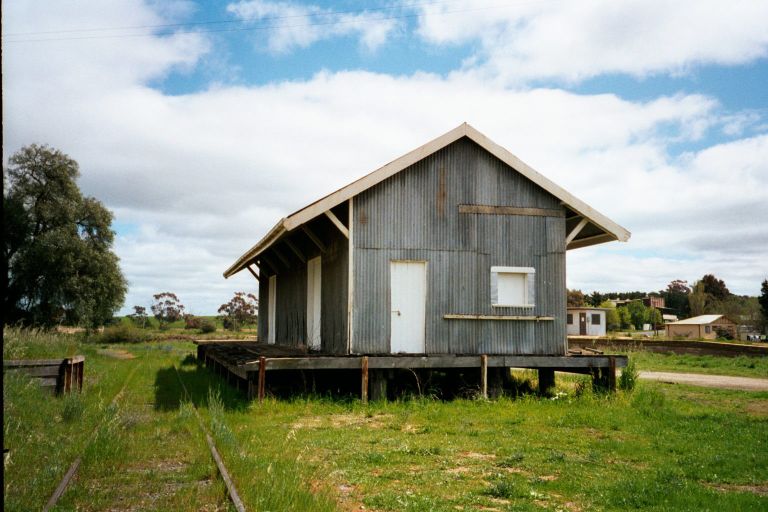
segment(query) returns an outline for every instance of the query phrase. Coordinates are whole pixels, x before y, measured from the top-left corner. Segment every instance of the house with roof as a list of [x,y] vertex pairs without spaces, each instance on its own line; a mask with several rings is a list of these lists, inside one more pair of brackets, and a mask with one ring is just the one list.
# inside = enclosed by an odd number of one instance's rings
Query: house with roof
[[607,332],[606,312],[608,308],[590,307],[585,306],[581,307],[567,307],[566,322],[566,330],[568,336],[606,336]]
[[666,334],[669,338],[714,339],[720,337],[719,332],[727,332],[735,339],[737,335],[737,323],[733,321],[724,315],[714,314],[702,315],[665,324]]
[[264,237],[241,255],[224,273],[225,278],[247,269],[259,280],[259,338],[264,343],[301,347],[330,355],[371,354],[495,354],[566,355],[566,251],[612,241],[627,241],[631,233],[553,182],[466,123],[278,221]]

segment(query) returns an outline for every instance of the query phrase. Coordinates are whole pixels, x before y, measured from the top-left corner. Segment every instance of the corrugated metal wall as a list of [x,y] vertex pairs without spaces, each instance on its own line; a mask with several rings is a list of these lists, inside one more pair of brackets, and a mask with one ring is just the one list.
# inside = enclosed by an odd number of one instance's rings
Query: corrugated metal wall
[[[355,303],[353,330],[353,353],[388,353],[390,340],[389,265],[390,260],[427,260],[427,353],[565,354],[565,217],[459,214],[458,204],[467,204],[564,209],[559,200],[522,176],[465,137],[357,196],[354,211],[354,257]],[[536,308],[492,308],[490,300],[490,266],[532,267],[536,269]],[[556,321],[445,320],[444,314],[518,315],[555,316]]]
[[[307,260],[320,255],[321,259],[321,331],[322,351],[330,353],[343,354],[347,352],[347,321],[348,243],[346,238],[322,215],[309,223],[310,229],[327,247],[323,254],[300,230],[290,235],[292,243],[297,246]],[[283,243],[276,246],[291,264],[289,268],[276,256],[267,251],[267,257],[278,265],[277,278],[276,343],[291,346],[306,345],[307,299],[307,267]],[[265,265],[261,271],[259,283],[259,301],[260,305],[259,326],[260,340],[266,342],[268,334],[267,318],[268,304],[268,283],[271,273]]]

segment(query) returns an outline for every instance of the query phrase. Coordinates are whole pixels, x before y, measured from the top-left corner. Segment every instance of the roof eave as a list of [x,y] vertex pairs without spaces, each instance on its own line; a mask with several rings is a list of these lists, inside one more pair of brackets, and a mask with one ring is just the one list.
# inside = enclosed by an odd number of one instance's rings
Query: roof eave
[[286,219],[282,218],[261,240],[245,253],[231,266],[223,273],[224,277],[228,278],[242,270],[249,264],[249,262],[256,258],[268,248],[287,231],[285,224]]

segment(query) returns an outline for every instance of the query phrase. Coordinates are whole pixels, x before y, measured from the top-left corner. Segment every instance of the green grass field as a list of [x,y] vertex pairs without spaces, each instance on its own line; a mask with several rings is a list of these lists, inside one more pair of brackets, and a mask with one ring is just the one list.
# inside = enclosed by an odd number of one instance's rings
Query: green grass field
[[[349,398],[307,397],[251,403],[193,360],[194,345],[185,341],[111,345],[81,343],[75,336],[33,334],[7,330],[3,358],[58,357],[79,353],[86,356],[84,393],[65,397],[49,397],[26,379],[6,374],[3,387],[5,448],[11,449],[4,469],[5,510],[40,510],[77,454],[85,454],[79,472],[60,502],[57,510],[228,510],[230,506],[192,409],[195,404],[212,435],[248,510],[414,510],[766,510],[768,506],[768,393],[729,391],[641,382],[634,392],[598,397],[586,391],[577,397],[573,387],[583,377],[559,378],[557,398],[437,401],[417,398],[367,404]],[[669,360],[659,354],[634,355],[640,369],[686,369],[698,365],[715,373],[746,374],[739,364],[721,357],[690,361]],[[757,362],[748,375],[765,376],[764,362]],[[180,379],[191,393],[185,398]]]

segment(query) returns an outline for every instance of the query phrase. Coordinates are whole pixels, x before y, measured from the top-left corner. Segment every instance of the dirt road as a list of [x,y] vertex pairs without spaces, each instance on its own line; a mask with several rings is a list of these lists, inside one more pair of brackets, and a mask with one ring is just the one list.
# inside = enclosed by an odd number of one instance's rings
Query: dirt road
[[639,375],[641,379],[654,380],[662,382],[684,384],[707,387],[712,387],[724,389],[732,389],[754,391],[768,391],[768,379],[742,377],[714,375],[683,373],[640,371]]

